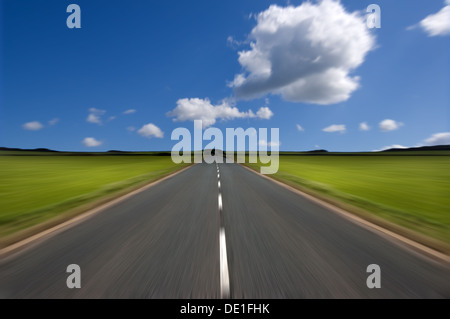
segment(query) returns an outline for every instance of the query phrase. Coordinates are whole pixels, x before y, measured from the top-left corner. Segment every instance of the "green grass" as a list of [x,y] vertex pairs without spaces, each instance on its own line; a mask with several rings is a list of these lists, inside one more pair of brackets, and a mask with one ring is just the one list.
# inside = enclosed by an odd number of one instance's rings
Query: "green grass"
[[[324,156],[280,155],[280,169],[273,177],[295,187],[317,194],[326,199],[335,199],[356,208],[358,212],[368,212],[372,215],[389,221],[446,243],[450,243],[450,156],[371,156],[366,154],[365,156],[326,155]],[[247,164],[254,168],[258,168],[260,164]]]
[[53,154],[52,156],[0,156],[0,237],[4,237],[24,229],[55,218],[70,210],[74,209],[87,204],[116,196],[128,190],[157,179],[185,166],[173,164],[170,156],[131,155],[111,156],[58,156]]

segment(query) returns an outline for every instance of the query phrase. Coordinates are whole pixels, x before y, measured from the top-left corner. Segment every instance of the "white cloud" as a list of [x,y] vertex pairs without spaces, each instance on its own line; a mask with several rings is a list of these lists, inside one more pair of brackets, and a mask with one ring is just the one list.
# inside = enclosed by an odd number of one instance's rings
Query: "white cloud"
[[132,114],[136,113],[136,110],[134,109],[129,109],[125,111],[124,110],[123,114],[128,115],[128,114]]
[[366,55],[375,45],[375,38],[367,28],[364,16],[358,13],[348,13],[339,1],[329,0],[324,0],[316,4],[309,2],[305,2],[296,7],[292,6],[284,7],[273,5],[256,16],[257,24],[253,29],[249,37],[251,41],[249,50],[239,52],[239,62],[246,72],[237,75],[229,85],[234,88],[237,97],[246,99],[263,96],[268,93],[281,94],[283,98],[290,101],[320,104],[331,104],[341,102],[349,99],[351,94],[359,87],[359,77],[349,74],[363,63]]
[[345,125],[341,125],[333,124],[323,129],[322,131],[330,133],[338,132],[341,133],[345,133],[346,131],[346,127]]
[[379,123],[379,127],[381,131],[386,132],[396,130],[400,128],[400,127],[404,125],[402,122],[398,122],[394,120],[390,119],[385,119]]
[[127,130],[131,132],[133,132],[137,129],[133,126],[129,126],[128,128],[127,126]]
[[274,115],[272,111],[268,108],[270,107],[262,107],[257,111],[256,116],[257,117],[261,119],[269,119]]
[[362,131],[368,131],[370,130],[370,126],[365,122],[361,122],[359,125],[359,130]]
[[255,113],[250,110],[247,112],[242,112],[236,107],[232,105],[232,102],[225,100],[218,105],[212,105],[209,99],[191,98],[186,98],[177,100],[177,107],[166,114],[169,116],[174,117],[174,121],[181,121],[179,122],[187,121],[202,120],[203,129],[215,124],[217,119],[228,120],[239,118],[251,118],[270,119],[273,115],[272,111],[266,106],[261,108]]
[[239,41],[234,38],[235,37],[229,36],[227,38],[227,46],[228,46],[234,49],[237,49],[238,47],[248,43],[248,41]]
[[108,121],[112,121],[112,120],[116,119],[116,116],[110,116],[108,119]]
[[445,6],[438,12],[434,14],[429,15],[421,21],[420,20],[419,26],[430,36],[441,36],[450,35],[450,1],[447,0]]
[[296,125],[296,126],[299,132],[300,131],[304,131],[304,129],[301,125],[297,124]]
[[23,129],[28,130],[36,131],[42,129],[44,127],[40,122],[36,121],[31,121],[33,122],[29,122],[22,125]]
[[86,121],[90,123],[97,124],[101,125],[102,123],[101,116],[105,114],[107,112],[104,110],[94,108],[90,108],[89,111],[90,114],[88,116],[86,120]]
[[91,137],[87,137],[81,142],[87,147],[97,147],[103,144],[102,143],[102,142],[95,139],[96,138]]
[[432,135],[432,136],[425,140],[426,145],[430,146],[437,145],[450,145],[450,132],[445,132],[441,133],[437,133]]
[[47,123],[51,126],[56,125],[59,121],[59,119],[58,118],[54,118],[52,119]]
[[153,137],[159,138],[163,138],[164,134],[159,127],[158,127],[152,123],[151,123],[144,125],[140,130],[139,128],[138,132],[141,136],[150,138]]
[[86,120],[87,122],[97,124],[101,124],[101,120],[99,116],[96,115],[91,113],[92,114],[89,114]]

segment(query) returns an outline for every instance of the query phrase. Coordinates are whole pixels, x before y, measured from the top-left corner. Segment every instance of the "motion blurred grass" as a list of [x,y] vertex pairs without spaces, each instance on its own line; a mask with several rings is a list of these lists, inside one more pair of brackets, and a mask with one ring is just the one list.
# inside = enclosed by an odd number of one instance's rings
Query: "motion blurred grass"
[[[357,213],[369,214],[407,228],[450,244],[450,156],[379,156],[344,156],[322,155],[318,156],[292,155],[280,155],[280,165],[278,173],[272,177],[293,186],[311,193],[317,194],[326,199],[336,199],[349,205],[360,209]],[[246,164],[258,170],[260,164]]]
[[130,155],[116,156],[69,156],[54,155],[50,156],[0,156],[0,237],[5,237],[25,228],[47,221],[67,211],[101,199],[108,198],[131,188],[135,188],[169,174],[185,166],[174,164],[169,156]]

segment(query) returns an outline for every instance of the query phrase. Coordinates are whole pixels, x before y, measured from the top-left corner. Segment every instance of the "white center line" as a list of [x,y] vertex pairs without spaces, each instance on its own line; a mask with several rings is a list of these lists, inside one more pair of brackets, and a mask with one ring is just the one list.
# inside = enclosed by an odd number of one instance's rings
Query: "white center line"
[[222,197],[221,193],[219,193],[218,198],[218,203],[219,211],[222,211]]
[[225,231],[223,227],[220,230],[220,282],[221,294],[221,298],[228,298],[229,296],[230,289],[229,276],[227,256],[226,243]]
[[218,182],[218,187],[220,191],[221,186],[220,179]]

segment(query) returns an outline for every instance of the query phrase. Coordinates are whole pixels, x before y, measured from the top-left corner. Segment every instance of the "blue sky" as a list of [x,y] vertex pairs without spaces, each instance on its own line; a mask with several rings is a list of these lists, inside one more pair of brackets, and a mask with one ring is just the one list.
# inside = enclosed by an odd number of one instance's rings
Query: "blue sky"
[[[80,151],[129,150],[169,150],[177,143],[169,138],[176,127],[185,127],[193,131],[193,119],[202,117],[205,127],[217,127],[224,131],[228,127],[280,128],[280,150],[295,151],[323,148],[332,151],[369,151],[393,145],[412,146],[450,143],[450,121],[449,72],[450,42],[449,19],[441,19],[450,13],[450,3],[442,0],[425,1],[385,0],[347,0],[304,3],[300,1],[213,1],[209,0],[169,1],[1,0],[1,63],[0,146]],[[373,2],[381,7],[381,29],[362,28],[366,8]],[[73,2],[81,7],[81,29],[68,29],[66,7]],[[367,125],[365,131],[359,127],[364,121]]]

